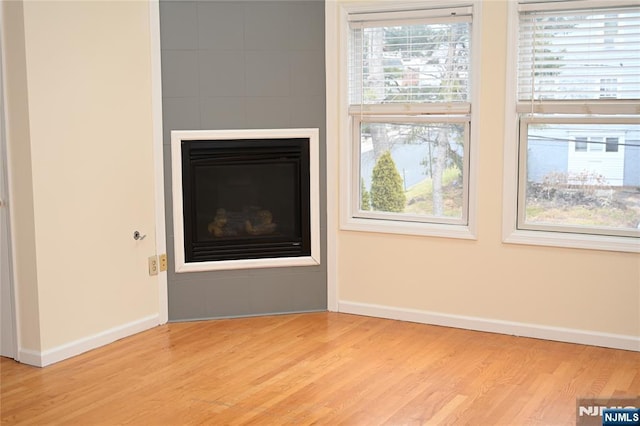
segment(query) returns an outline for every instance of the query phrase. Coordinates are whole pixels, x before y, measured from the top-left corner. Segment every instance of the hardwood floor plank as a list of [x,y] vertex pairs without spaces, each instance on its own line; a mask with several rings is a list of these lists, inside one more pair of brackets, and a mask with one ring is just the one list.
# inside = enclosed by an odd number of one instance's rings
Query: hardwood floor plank
[[575,425],[576,397],[640,396],[640,353],[470,331],[337,313],[314,313],[167,324],[45,368],[33,368],[2,357],[0,361],[0,417],[3,425],[112,425],[116,424],[137,425],[278,425],[282,424],[407,425]]

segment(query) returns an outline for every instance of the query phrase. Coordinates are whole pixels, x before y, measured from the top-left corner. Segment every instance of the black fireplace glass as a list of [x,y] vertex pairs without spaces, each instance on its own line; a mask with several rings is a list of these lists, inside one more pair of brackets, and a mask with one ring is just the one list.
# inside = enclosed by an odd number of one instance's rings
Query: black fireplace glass
[[288,138],[281,139],[186,140],[182,140],[182,172],[185,249],[185,260],[189,262],[310,256],[309,138]]

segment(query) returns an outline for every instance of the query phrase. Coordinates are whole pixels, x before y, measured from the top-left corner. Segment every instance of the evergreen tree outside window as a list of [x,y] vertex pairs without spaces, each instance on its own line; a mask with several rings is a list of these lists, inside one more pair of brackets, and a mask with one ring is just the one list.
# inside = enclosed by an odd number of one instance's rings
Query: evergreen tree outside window
[[[390,151],[387,151],[379,157],[373,170],[372,177],[371,192],[370,196],[373,209],[386,212],[403,212],[405,208],[406,198],[403,187],[402,179],[391,156]],[[367,199],[368,195],[366,192],[361,195],[363,199]]]

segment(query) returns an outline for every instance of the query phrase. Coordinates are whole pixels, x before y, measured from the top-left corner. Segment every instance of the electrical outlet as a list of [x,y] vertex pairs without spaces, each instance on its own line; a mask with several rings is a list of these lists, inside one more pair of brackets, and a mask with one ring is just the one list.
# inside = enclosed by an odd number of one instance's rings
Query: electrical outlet
[[153,255],[155,256],[150,256],[148,259],[148,264],[149,274],[150,276],[154,276],[158,274],[158,260],[157,256]]
[[167,256],[166,254],[162,254],[160,255],[159,256],[159,270],[160,272],[167,271],[168,267],[168,263]]

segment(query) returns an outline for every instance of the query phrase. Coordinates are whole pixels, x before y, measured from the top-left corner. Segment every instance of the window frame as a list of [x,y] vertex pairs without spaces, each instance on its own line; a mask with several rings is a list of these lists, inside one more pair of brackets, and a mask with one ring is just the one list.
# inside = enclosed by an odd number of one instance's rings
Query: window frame
[[[476,196],[477,142],[479,115],[475,110],[471,119],[470,105],[479,100],[480,44],[480,1],[453,2],[424,0],[407,3],[401,2],[372,2],[340,5],[339,10],[341,15],[338,39],[340,47],[340,115],[339,119],[340,135],[340,229],[344,230],[467,239],[476,239]],[[398,114],[402,110],[396,105],[359,105],[355,107],[349,105],[348,64],[348,46],[350,35],[349,16],[354,14],[375,13],[406,13],[413,18],[416,10],[444,9],[466,7],[472,10],[470,38],[471,47],[470,52],[469,99],[464,111],[454,104],[421,104],[409,114]],[[388,122],[449,122],[448,118],[457,123],[466,121],[465,153],[463,177],[467,182],[467,194],[464,198],[462,220],[450,220],[440,217],[401,215],[394,213],[364,213],[360,208],[360,142],[359,130],[361,121]]]
[[[610,123],[629,122],[629,111],[633,109],[634,100],[621,100],[611,110],[594,99],[586,102],[554,101],[544,103],[532,102],[530,111],[524,111],[522,105],[518,106],[517,87],[519,20],[519,4],[534,3],[530,1],[515,1],[508,4],[507,76],[513,76],[507,80],[503,183],[503,242],[507,243],[613,251],[640,253],[640,237],[624,232],[624,236],[614,231],[605,234],[585,227],[574,227],[582,229],[580,233],[574,231],[572,226],[518,226],[523,220],[524,203],[522,199],[525,194],[523,188],[526,184],[526,179],[522,179],[524,173],[526,177],[527,147],[523,122],[531,122],[531,117],[544,117],[539,120],[565,124],[578,123]],[[589,109],[595,114],[609,113],[607,118],[598,117],[594,118],[582,112],[585,107]],[[563,1],[547,2],[550,8],[561,8]]]

